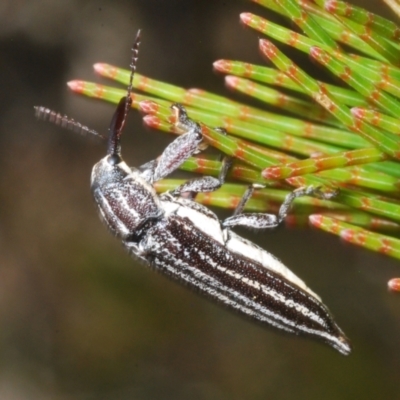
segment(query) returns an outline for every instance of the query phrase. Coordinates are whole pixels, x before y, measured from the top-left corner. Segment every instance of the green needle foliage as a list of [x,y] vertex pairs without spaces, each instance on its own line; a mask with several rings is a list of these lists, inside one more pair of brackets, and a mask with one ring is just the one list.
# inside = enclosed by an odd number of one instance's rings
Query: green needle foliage
[[[174,118],[169,107],[172,101],[184,104],[190,117],[202,123],[203,134],[207,143],[236,159],[228,175],[228,183],[216,192],[197,195],[196,200],[207,205],[235,208],[249,183],[258,182],[266,185],[266,189],[257,191],[245,208],[260,212],[276,212],[287,193],[297,187],[312,184],[341,189],[333,202],[304,197],[299,199],[288,222],[294,225],[303,225],[309,222],[316,227],[334,234],[351,243],[400,259],[400,205],[400,131],[397,117],[400,113],[400,45],[400,28],[390,21],[344,2],[333,0],[253,0],[261,5],[287,18],[290,26],[297,25],[300,33],[250,13],[240,14],[241,22],[265,36],[259,43],[260,49],[270,66],[260,66],[232,60],[218,60],[213,64],[215,69],[226,74],[225,81],[227,86],[274,107],[277,112],[269,112],[200,90],[188,90],[136,74],[133,86],[144,94],[132,95],[132,106],[145,113],[144,123],[153,128],[174,133]],[[278,47],[283,44],[305,53],[342,83],[335,85],[315,79],[310,72],[298,66]],[[125,90],[83,81],[73,81],[68,84],[76,92],[115,103],[125,94]],[[181,168],[186,171],[217,176],[220,169],[220,161],[201,154],[186,161]],[[129,71],[106,64],[94,65],[96,73],[126,85],[129,80]],[[156,189],[161,192],[172,189],[183,182],[168,178],[156,184]],[[391,290],[400,290],[399,278],[388,282]],[[224,127],[228,135],[218,132],[215,127]]]

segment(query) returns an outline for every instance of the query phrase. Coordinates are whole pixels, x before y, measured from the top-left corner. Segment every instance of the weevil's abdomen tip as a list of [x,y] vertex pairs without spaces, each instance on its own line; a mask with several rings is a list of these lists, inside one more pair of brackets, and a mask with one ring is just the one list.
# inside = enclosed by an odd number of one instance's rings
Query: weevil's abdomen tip
[[338,337],[338,341],[335,345],[334,347],[342,354],[347,356],[348,355],[351,353],[352,349],[351,343],[350,342],[348,338],[343,334]]

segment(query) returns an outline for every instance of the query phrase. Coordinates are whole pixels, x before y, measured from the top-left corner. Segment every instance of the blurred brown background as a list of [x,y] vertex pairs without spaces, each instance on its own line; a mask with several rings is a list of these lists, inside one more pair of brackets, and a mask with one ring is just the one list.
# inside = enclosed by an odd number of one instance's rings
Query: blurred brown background
[[[400,275],[399,262],[341,243],[337,238],[313,230],[283,229],[268,235],[245,234],[281,258],[323,298],[354,345],[353,355],[345,357],[313,341],[286,336],[255,326],[135,263],[100,223],[91,199],[89,184],[91,166],[105,154],[103,146],[34,119],[33,105],[44,105],[67,114],[101,132],[106,132],[113,110],[111,105],[82,98],[68,92],[65,82],[72,79],[102,80],[94,76],[90,65],[100,61],[126,67],[130,61],[130,46],[138,27],[143,29],[138,72],[185,87],[199,87],[226,95],[222,77],[213,74],[211,64],[218,58],[230,58],[262,63],[257,48],[257,34],[239,25],[239,12],[249,11],[268,16],[266,11],[246,1],[67,0],[39,0],[14,2],[3,0],[0,5],[0,400],[95,399],[357,399],[400,399],[400,297],[386,293],[386,280]],[[163,134],[144,130],[138,113],[132,112],[123,145],[127,163],[138,165],[156,156],[172,138]],[[385,12],[384,6],[374,4],[378,12]]]

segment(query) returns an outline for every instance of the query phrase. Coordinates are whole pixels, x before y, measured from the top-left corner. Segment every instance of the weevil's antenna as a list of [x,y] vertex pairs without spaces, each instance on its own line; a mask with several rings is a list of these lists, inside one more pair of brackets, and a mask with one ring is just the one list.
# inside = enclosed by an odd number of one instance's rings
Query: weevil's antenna
[[85,136],[88,134],[94,135],[95,137],[103,139],[107,139],[96,131],[85,126],[71,118],[65,115],[62,115],[48,108],[41,106],[34,106],[35,113],[35,117],[44,121],[48,121],[55,124],[79,134]]
[[141,30],[140,28],[137,32],[132,48],[132,54],[130,66],[131,71],[129,83],[127,90],[127,100],[124,117],[124,122],[130,109],[132,104],[131,94],[133,87],[133,82],[134,74],[136,71],[139,51],[139,47],[141,42]]
[[133,85],[133,78],[136,70],[139,50],[139,46],[141,41],[141,30],[139,29],[136,35],[132,48],[132,54],[130,66],[131,71],[126,97],[121,98],[113,117],[110,126],[109,131],[108,154],[112,156],[120,156],[121,149],[120,140],[121,135],[127,116],[132,104],[132,100],[131,96]]

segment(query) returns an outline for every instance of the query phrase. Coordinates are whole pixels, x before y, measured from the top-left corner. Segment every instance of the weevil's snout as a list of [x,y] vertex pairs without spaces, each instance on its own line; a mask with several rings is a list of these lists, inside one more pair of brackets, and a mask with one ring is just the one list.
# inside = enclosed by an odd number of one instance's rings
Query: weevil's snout
[[128,96],[120,99],[119,103],[112,118],[109,129],[109,135],[107,152],[110,157],[110,162],[118,161],[118,156],[120,159],[121,149],[121,136],[123,128],[124,127],[127,114],[127,110],[129,109],[131,100],[130,96]]
[[120,143],[122,131],[126,121],[128,113],[132,106],[132,96],[133,80],[138,58],[138,54],[141,37],[141,30],[139,29],[136,35],[132,48],[132,56],[130,65],[131,71],[129,79],[129,83],[127,89],[126,96],[122,97],[119,102],[112,119],[109,129],[109,139],[107,152],[109,156],[108,160],[111,165],[116,165],[122,162],[121,155],[121,147]]

